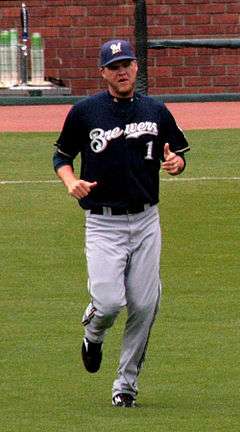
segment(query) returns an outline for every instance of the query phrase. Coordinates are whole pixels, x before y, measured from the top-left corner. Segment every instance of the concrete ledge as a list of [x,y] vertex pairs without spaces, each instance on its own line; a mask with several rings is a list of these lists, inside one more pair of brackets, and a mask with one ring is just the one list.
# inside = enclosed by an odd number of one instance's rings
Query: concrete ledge
[[[71,97],[71,92],[69,88],[65,87],[56,86],[51,83],[46,81],[46,85],[38,86],[23,85],[9,88],[0,88],[0,105],[33,105],[55,103],[55,104],[64,103],[68,102],[61,102],[66,98]],[[57,102],[51,102],[55,100]]]
[[75,103],[79,100],[85,97],[61,96],[25,96],[19,97],[9,96],[11,97],[4,96],[0,96],[0,106],[5,106],[9,105],[13,106],[28,105],[60,105],[66,104],[70,105]]

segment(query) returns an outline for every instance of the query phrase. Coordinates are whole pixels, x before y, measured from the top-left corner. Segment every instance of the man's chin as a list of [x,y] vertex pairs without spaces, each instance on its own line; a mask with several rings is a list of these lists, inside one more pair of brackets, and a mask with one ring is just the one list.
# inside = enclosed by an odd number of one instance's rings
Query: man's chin
[[133,93],[133,88],[131,87],[126,87],[124,88],[120,88],[118,89],[118,93],[120,97],[131,97]]

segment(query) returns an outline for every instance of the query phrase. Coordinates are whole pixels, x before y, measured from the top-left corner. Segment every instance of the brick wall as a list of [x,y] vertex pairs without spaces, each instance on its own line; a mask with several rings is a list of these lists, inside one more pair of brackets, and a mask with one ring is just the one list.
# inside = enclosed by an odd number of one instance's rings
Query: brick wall
[[[134,1],[128,0],[25,0],[30,16],[30,32],[40,31],[45,40],[46,68],[46,75],[62,79],[67,86],[71,87],[73,95],[83,95],[95,93],[103,86],[97,67],[98,48],[100,44],[113,37],[128,38],[134,43]],[[240,92],[240,49],[230,49],[187,48],[183,49],[148,50],[149,94],[164,94]],[[229,38],[240,37],[240,0],[146,0],[148,12],[148,39],[161,38]],[[20,30],[19,8],[22,1],[8,0],[0,0],[0,29],[16,27]]]

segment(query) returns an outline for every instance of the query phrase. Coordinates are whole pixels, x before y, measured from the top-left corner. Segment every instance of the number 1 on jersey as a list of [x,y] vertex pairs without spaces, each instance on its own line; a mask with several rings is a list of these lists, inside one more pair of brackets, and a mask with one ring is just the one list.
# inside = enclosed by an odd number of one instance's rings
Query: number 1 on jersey
[[147,153],[144,159],[147,160],[153,160],[152,152],[153,146],[153,141],[149,141],[151,142],[146,143],[147,149]]

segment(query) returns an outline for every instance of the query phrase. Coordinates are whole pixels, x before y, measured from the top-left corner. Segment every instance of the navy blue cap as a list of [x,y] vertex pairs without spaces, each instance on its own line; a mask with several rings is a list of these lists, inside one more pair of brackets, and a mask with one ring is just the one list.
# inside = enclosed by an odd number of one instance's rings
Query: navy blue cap
[[136,57],[132,47],[129,41],[117,39],[118,40],[111,40],[103,44],[101,48],[100,59],[100,66],[103,67],[107,66],[112,63],[117,61],[124,60],[136,60]]

